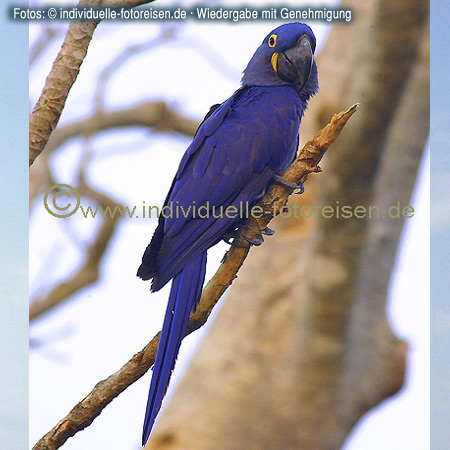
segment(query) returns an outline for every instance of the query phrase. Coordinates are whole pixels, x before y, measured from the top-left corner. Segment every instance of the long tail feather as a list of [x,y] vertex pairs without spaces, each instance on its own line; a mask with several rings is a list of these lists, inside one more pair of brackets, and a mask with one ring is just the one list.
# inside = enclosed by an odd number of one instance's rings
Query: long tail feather
[[181,342],[183,338],[191,311],[195,310],[200,298],[205,275],[206,261],[206,250],[174,277],[169,298],[153,372],[145,416],[142,441],[143,447],[147,441],[166,392]]

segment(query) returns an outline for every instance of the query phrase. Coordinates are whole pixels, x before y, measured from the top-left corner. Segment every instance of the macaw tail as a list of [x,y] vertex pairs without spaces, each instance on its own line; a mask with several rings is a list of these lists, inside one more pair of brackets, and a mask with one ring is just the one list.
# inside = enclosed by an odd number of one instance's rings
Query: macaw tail
[[146,410],[143,432],[142,445],[145,446],[166,392],[181,342],[184,336],[191,311],[195,311],[200,298],[205,275],[206,261],[206,250],[197,258],[185,266],[183,270],[174,277],[172,285],[153,371]]

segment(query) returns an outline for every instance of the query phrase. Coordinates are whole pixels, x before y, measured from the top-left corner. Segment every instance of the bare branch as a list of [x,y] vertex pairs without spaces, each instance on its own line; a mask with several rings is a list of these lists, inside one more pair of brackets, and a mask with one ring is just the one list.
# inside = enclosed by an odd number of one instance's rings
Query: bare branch
[[100,111],[94,115],[59,127],[53,134],[46,151],[50,152],[62,145],[66,140],[83,135],[87,135],[116,127],[132,127],[138,126],[151,127],[161,131],[174,131],[192,137],[198,125],[199,121],[185,116],[170,107],[164,102],[160,101],[154,102],[146,102],[130,108],[106,112],[107,111]]
[[[134,382],[144,375],[154,362],[159,341],[159,332],[146,347],[138,353],[118,371],[95,386],[91,393],[75,406],[69,414],[63,419],[34,446],[32,450],[56,450],[71,436],[90,425],[95,418],[100,414],[104,407]],[[238,236],[225,256],[223,262],[214,276],[203,290],[202,297],[196,312],[192,313],[186,331],[186,335],[201,327],[207,320],[213,308],[228,287],[232,284],[250,249],[250,243]],[[287,182],[296,183],[306,179],[309,173],[320,171],[318,164],[329,147],[338,136],[346,123],[359,106],[355,105],[348,110],[333,117],[331,122],[303,147],[295,161],[283,175]],[[282,186],[273,185],[258,204],[265,212],[261,218],[250,218],[241,230],[241,235],[251,238],[256,237],[285,204],[293,190]]]
[[[114,215],[114,217],[107,217],[103,218],[103,222],[94,240],[85,251],[85,259],[83,264],[77,272],[69,279],[62,282],[53,288],[51,292],[44,298],[34,300],[30,303],[29,316],[30,322],[46,312],[65,301],[77,292],[98,280],[101,260],[118,224],[121,215]],[[81,186],[77,188],[78,194],[87,196],[95,201],[104,208],[109,205],[118,206],[117,202],[89,186],[82,180]]]
[[106,86],[113,73],[131,57],[139,53],[153,49],[168,42],[176,37],[176,31],[178,31],[178,27],[170,24],[168,25],[162,25],[160,33],[156,38],[152,37],[149,41],[128,46],[107,66],[101,72],[94,97],[95,107],[97,112],[102,110],[104,106],[104,95],[106,88]]
[[[46,80],[43,91],[30,117],[29,132],[29,165],[31,166],[35,160],[44,149],[61,116],[68,94],[78,75],[82,63],[85,57],[94,32],[99,22],[74,22],[70,24],[60,51]],[[117,0],[91,0],[87,1],[80,1],[79,6],[87,6],[132,7],[148,3],[154,0],[127,0],[123,1]]]
[[214,47],[210,46],[208,42],[194,38],[190,38],[188,41],[184,40],[180,41],[179,44],[192,49],[205,59],[206,62],[215,70],[225,76],[233,80],[241,78],[242,71],[234,67],[221,55],[216,50]]
[[29,132],[29,143],[30,147],[29,164],[31,166],[36,158],[44,149],[52,132],[56,126],[64,107],[68,94],[78,75],[82,63],[87,53],[87,50],[93,34],[98,24],[97,22],[72,22],[69,27],[62,47],[54,63],[51,71],[47,78],[43,91],[30,117]]

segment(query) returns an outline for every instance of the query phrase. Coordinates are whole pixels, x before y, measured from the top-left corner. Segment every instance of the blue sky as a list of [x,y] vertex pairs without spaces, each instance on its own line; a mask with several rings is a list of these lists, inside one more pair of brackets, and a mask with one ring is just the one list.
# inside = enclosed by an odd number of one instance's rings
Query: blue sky
[[450,416],[450,358],[449,354],[450,330],[449,271],[450,240],[448,234],[450,227],[450,154],[449,150],[450,134],[450,93],[449,89],[450,65],[446,43],[450,42],[450,9],[447,2],[433,1],[431,20],[431,98],[432,112],[430,144],[432,149],[431,172],[432,225],[431,232],[431,294],[432,302],[431,317],[432,323],[431,344],[432,348],[431,359],[431,373],[432,377],[431,398],[432,405],[431,414],[431,442],[433,450],[446,450],[450,441],[450,431],[447,420]]
[[0,155],[0,197],[2,209],[0,223],[1,275],[0,282],[0,387],[0,438],[1,446],[12,450],[28,448],[28,327],[27,323],[28,309],[28,173],[27,162],[28,130],[28,33],[26,25],[13,24],[5,19],[5,10],[0,12],[0,46],[2,58],[2,69],[0,73],[1,104],[0,119],[1,150]]

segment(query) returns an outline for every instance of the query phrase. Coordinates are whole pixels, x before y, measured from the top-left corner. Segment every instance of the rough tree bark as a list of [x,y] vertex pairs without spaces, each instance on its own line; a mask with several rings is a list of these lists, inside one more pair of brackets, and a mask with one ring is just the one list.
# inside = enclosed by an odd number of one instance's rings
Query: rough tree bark
[[334,25],[318,62],[321,85],[320,95],[312,101],[302,129],[302,138],[307,138],[331,116],[331,111],[359,101],[361,109],[351,127],[346,129],[323,165],[325,175],[309,180],[306,193],[296,199],[299,205],[362,206],[377,205],[380,212],[380,219],[356,218],[327,219],[319,215],[306,219],[291,217],[277,218],[276,236],[252,252],[204,341],[155,427],[146,449],[246,450],[277,449],[333,450],[340,448],[354,425],[364,413],[398,391],[403,385],[407,346],[392,333],[385,311],[388,291],[404,219],[382,219],[390,205],[408,205],[428,133],[429,119],[429,48],[428,3],[423,1],[351,0],[344,5],[353,9],[355,21],[352,25]]
[[[30,167],[45,148],[52,133],[58,123],[70,90],[75,82],[87,53],[93,34],[99,22],[97,21],[87,22],[75,21],[70,24],[60,51],[55,60],[51,71],[47,78],[41,95],[30,116],[29,127],[29,165]],[[81,7],[107,7],[116,8],[121,6],[130,8],[151,2],[155,0],[81,0],[77,5]]]
[[[85,57],[94,32],[99,22],[72,22],[69,27],[64,42],[48,76],[42,93],[30,116],[29,129],[29,165],[31,165],[44,149],[50,137],[58,122],[65,105],[66,100],[70,90],[76,80]],[[93,0],[88,5],[97,6],[101,5],[101,0]]]

